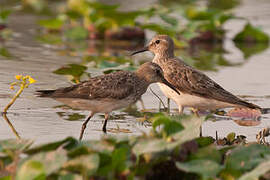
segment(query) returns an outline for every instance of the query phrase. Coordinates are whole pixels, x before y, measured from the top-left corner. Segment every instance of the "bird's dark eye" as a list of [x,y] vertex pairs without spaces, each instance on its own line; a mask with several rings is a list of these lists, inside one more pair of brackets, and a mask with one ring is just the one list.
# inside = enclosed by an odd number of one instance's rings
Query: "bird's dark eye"
[[155,72],[156,70],[156,74],[160,75],[161,73],[160,69],[156,69]]
[[155,43],[158,44],[160,43],[160,40],[156,40]]

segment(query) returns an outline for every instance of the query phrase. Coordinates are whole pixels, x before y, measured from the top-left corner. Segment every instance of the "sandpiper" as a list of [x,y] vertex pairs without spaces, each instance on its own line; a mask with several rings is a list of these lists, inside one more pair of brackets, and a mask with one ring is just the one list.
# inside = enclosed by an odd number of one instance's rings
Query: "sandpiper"
[[206,75],[183,62],[182,60],[174,56],[174,45],[173,41],[169,36],[165,35],[156,35],[150,42],[147,46],[142,49],[132,53],[132,55],[146,51],[154,52],[154,57],[153,62],[158,64],[163,70],[165,79],[173,85],[180,93],[179,95],[173,91],[160,83],[159,85],[166,97],[173,99],[177,104],[180,115],[185,107],[190,107],[196,110],[214,110],[222,108],[233,107],[241,107],[255,109],[262,109],[258,106],[247,102],[237,97],[224,89]]
[[105,119],[102,130],[106,134],[106,126],[109,115],[111,111],[123,108],[135,102],[141,98],[142,94],[144,94],[151,83],[161,82],[165,84],[178,94],[179,92],[164,78],[162,69],[156,64],[151,62],[147,62],[140,66],[136,72],[120,71],[115,72],[105,75],[94,77],[88,80],[75,85],[69,87],[61,88],[54,90],[40,90],[36,92],[39,97],[48,97],[64,103],[74,108],[92,111],[88,117],[83,124],[81,130],[80,136],[80,140],[82,139],[84,131],[88,122],[93,116],[96,113],[105,113]]

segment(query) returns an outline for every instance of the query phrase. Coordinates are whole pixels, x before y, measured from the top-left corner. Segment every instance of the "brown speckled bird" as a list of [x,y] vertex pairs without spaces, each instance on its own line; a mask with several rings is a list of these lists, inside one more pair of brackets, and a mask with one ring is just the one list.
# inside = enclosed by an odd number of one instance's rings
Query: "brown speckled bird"
[[89,80],[69,87],[61,88],[54,90],[40,90],[36,92],[39,97],[48,97],[64,103],[74,108],[91,111],[90,115],[83,124],[80,135],[80,139],[82,139],[84,131],[88,122],[95,113],[105,113],[105,121],[103,125],[103,130],[106,134],[106,127],[107,121],[109,117],[109,113],[115,110],[120,109],[126,107],[131,104],[135,103],[146,91],[149,85],[157,82],[166,84],[170,88],[177,93],[180,93],[164,78],[162,69],[156,64],[151,62],[147,62],[140,66],[136,72],[121,71],[115,72],[108,74],[94,77]]
[[165,35],[156,35],[150,42],[146,47],[136,52],[132,53],[132,55],[142,52],[146,51],[150,51],[155,54],[153,62],[158,64],[163,70],[165,79],[173,85],[180,93],[179,95],[173,91],[160,83],[159,85],[164,94],[169,98],[173,99],[178,105],[179,113],[182,113],[185,107],[189,107],[193,108],[197,110],[215,110],[220,108],[233,107],[241,107],[255,109],[262,109],[258,106],[247,102],[237,97],[224,89],[206,75],[183,62],[182,60],[174,56],[174,45],[173,41],[169,36]]

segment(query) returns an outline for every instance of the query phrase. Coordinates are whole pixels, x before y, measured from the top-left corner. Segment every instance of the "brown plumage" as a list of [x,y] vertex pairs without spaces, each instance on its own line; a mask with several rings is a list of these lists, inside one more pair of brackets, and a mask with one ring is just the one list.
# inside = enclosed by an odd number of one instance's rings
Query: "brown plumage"
[[174,100],[178,104],[179,112],[182,113],[184,107],[191,107],[196,109],[207,110],[214,110],[219,108],[232,107],[245,107],[255,109],[260,109],[260,107],[251,103],[242,100],[224,89],[206,75],[183,62],[182,60],[174,56],[174,47],[173,40],[169,36],[165,35],[156,35],[151,41],[148,46],[141,50],[133,53],[134,54],[148,50],[154,53],[155,55],[153,62],[157,63],[163,70],[166,80],[176,87],[179,92],[180,90],[180,95],[176,94],[164,86],[160,85],[161,89],[166,96]]
[[151,62],[147,62],[140,66],[136,72],[121,71],[115,72],[105,75],[94,77],[88,80],[75,85],[69,87],[61,88],[54,90],[40,90],[36,92],[37,96],[42,97],[48,97],[53,98],[70,106],[74,108],[82,109],[91,111],[90,115],[84,123],[81,130],[80,139],[82,139],[83,134],[87,124],[91,117],[96,113],[105,113],[105,121],[103,127],[103,131],[106,132],[106,126],[109,115],[111,111],[126,107],[130,104],[134,103],[141,98],[141,95],[145,93],[148,87],[152,83],[159,82],[165,84],[171,88],[177,93],[178,93],[172,85],[164,78],[162,69],[156,64]]

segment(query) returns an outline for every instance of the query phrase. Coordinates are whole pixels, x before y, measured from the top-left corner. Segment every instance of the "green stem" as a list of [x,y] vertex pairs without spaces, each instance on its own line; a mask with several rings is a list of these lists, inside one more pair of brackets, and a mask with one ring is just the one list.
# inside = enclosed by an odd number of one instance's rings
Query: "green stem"
[[12,99],[6,107],[4,108],[3,113],[3,114],[7,113],[7,110],[13,105],[16,100],[20,95],[23,91],[25,87],[25,84],[22,84],[20,88]]

